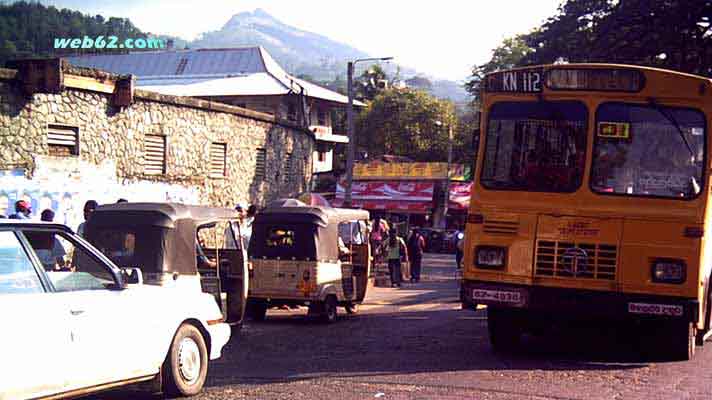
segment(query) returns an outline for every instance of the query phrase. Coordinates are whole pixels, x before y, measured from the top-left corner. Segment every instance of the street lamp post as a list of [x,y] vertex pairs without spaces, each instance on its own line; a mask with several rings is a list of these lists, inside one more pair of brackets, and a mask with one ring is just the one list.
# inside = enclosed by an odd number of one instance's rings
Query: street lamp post
[[347,146],[347,163],[346,167],[347,173],[345,185],[344,207],[351,207],[352,203],[352,190],[353,172],[355,157],[355,149],[356,147],[354,129],[353,104],[354,97],[353,82],[354,68],[356,63],[366,61],[388,61],[394,57],[383,57],[381,58],[371,58],[359,59],[347,62],[347,92],[348,96],[347,115],[347,135],[349,140]]
[[[451,176],[450,173],[452,161],[452,147],[453,135],[452,124],[448,124],[448,149],[447,160],[446,179],[444,191],[443,196],[443,223],[446,229],[447,227],[447,219],[449,203],[449,193]],[[439,128],[443,126],[443,122],[439,121],[435,121],[435,123]]]

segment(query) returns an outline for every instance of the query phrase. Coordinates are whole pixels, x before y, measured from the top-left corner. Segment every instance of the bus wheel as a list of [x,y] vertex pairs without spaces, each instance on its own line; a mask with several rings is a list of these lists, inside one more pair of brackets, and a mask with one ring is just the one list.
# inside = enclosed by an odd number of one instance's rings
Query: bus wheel
[[488,327],[490,342],[496,352],[510,352],[515,350],[519,346],[522,333],[522,329],[521,322],[516,313],[511,310],[491,307],[488,307],[487,313],[488,317]]
[[674,322],[669,328],[670,335],[668,337],[674,342],[670,344],[671,357],[675,359],[684,361],[689,360],[694,356],[696,348],[696,327],[694,323],[688,322]]

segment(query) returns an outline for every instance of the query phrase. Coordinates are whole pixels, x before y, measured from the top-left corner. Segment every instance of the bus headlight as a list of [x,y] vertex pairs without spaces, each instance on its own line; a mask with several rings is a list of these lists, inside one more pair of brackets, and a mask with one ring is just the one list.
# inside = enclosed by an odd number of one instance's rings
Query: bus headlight
[[506,255],[506,250],[504,247],[492,246],[477,246],[475,250],[475,265],[480,268],[502,269],[505,265]]
[[661,258],[657,259],[654,259],[652,263],[652,278],[653,282],[662,283],[670,283],[679,284],[685,282],[686,278],[686,265],[684,261],[676,259],[668,259]]

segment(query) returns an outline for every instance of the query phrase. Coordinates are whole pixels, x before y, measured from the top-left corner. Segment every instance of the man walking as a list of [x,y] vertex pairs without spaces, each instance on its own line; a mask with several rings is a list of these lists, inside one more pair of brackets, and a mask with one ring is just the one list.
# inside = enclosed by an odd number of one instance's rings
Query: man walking
[[401,287],[401,261],[408,262],[407,246],[401,237],[398,236],[396,230],[394,229],[390,231],[389,238],[386,245],[386,252],[388,265],[391,278],[391,286],[394,287],[396,286]]
[[425,248],[425,241],[418,229],[414,229],[408,241],[408,253],[410,257],[411,273],[411,282],[419,282],[421,274],[421,264],[423,255]]

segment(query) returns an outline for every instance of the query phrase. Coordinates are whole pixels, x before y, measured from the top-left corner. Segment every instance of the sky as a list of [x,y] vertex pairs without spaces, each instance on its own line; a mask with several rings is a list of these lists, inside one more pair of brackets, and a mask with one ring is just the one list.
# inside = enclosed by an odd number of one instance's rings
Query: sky
[[461,81],[469,76],[472,66],[489,61],[492,50],[506,38],[529,31],[541,25],[547,18],[555,15],[562,0],[442,0],[425,2],[394,0],[362,0],[355,2],[335,0],[113,0],[84,1],[80,0],[48,0],[41,3],[78,10],[85,13],[128,18],[141,30],[157,34],[168,34],[191,40],[203,32],[218,30],[235,14],[260,8],[284,23],[300,29],[320,34],[340,42],[348,44],[375,57],[394,56],[394,62],[437,78]]

